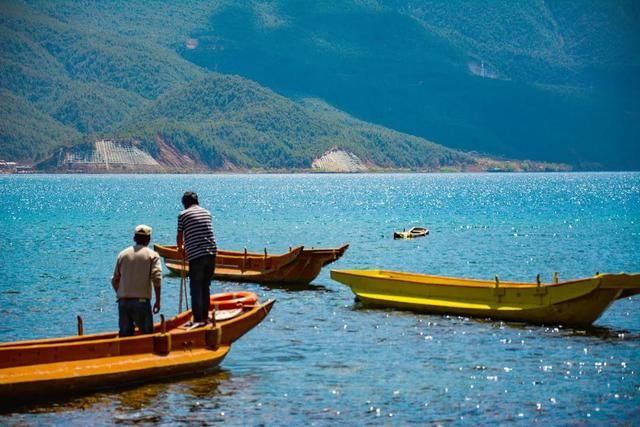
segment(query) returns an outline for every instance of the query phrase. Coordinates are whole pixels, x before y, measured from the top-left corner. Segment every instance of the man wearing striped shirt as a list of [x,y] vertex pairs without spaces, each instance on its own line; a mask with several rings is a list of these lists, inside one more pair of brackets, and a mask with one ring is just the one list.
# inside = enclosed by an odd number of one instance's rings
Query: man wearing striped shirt
[[178,215],[177,238],[177,245],[182,254],[189,261],[189,273],[192,310],[194,323],[206,324],[208,320],[208,315],[211,279],[214,271],[217,247],[213,231],[211,212],[199,206],[197,193],[187,191],[182,198],[182,203],[185,209]]

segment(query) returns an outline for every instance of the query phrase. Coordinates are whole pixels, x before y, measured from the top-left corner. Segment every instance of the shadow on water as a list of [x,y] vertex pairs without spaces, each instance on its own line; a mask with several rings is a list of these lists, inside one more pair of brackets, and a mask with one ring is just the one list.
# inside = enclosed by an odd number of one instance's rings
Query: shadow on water
[[269,284],[257,284],[261,287],[265,289],[278,290],[282,290],[286,292],[300,292],[311,291],[330,292],[334,292],[333,290],[323,285],[309,284],[297,284],[275,283]]
[[405,310],[397,308],[381,307],[364,303],[355,296],[351,311],[372,312],[385,312],[410,313],[414,315],[426,315],[441,319],[449,319],[456,318],[498,328],[508,327],[514,330],[523,330],[530,331],[534,329],[538,329],[543,333],[551,332],[560,337],[589,337],[598,338],[604,340],[636,340],[640,339],[640,334],[636,334],[624,329],[619,329],[602,326],[576,327],[569,327],[561,325],[548,325],[522,322],[504,321],[488,318],[477,318],[452,314],[431,313],[427,311],[424,312],[412,310]]
[[640,339],[640,334],[634,334],[628,331],[628,330],[597,326],[593,326],[583,329],[569,329],[567,336],[583,336],[600,338],[604,340],[636,340]]
[[640,338],[640,335],[634,334],[626,330],[592,325],[588,327],[575,327],[559,325],[544,325],[521,322],[508,322],[496,320],[488,318],[484,319],[475,319],[471,318],[472,320],[483,323],[491,323],[498,327],[508,326],[510,328],[516,330],[523,330],[530,331],[536,328],[543,333],[555,335],[559,337],[588,337],[599,338],[603,340],[635,340]]
[[558,325],[549,325],[520,322],[510,322],[495,320],[490,318],[482,319],[476,319],[470,318],[476,321],[486,323],[491,323],[498,327],[508,326],[510,328],[516,330],[523,330],[530,331],[536,329],[540,330],[542,333],[555,335],[559,337],[588,337],[599,338],[603,340],[637,340],[640,336],[627,330],[593,325],[586,327],[577,327]]
[[[211,397],[217,394],[220,385],[230,380],[232,376],[230,372],[219,368],[214,368],[203,373],[197,374],[187,374],[176,376],[159,378],[151,383],[134,383],[91,393],[69,393],[64,395],[43,397],[39,399],[5,402],[0,403],[0,415],[9,415],[13,413],[30,413],[37,414],[65,412],[71,410],[86,410],[97,407],[114,405],[122,412],[136,411],[149,406],[158,406],[154,403],[166,400],[166,396],[175,394],[178,388],[180,395],[185,394],[195,398]],[[139,421],[155,421],[150,419],[136,420]]]

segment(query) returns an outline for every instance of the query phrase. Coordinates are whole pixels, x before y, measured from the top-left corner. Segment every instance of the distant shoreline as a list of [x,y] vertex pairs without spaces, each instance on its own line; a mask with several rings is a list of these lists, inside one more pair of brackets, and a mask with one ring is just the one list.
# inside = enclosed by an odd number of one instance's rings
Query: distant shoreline
[[374,170],[354,172],[335,172],[319,171],[308,169],[300,170],[284,169],[278,170],[214,171],[191,171],[187,172],[169,171],[120,171],[100,172],[66,171],[36,170],[13,172],[0,172],[0,176],[5,175],[125,175],[388,175],[398,174],[407,175],[432,175],[489,174],[493,175],[510,174],[520,175],[521,174],[543,174],[566,173],[627,173],[640,172],[640,170],[584,170],[578,169],[568,170],[520,171],[491,171],[487,170],[439,171],[416,171],[397,169]]

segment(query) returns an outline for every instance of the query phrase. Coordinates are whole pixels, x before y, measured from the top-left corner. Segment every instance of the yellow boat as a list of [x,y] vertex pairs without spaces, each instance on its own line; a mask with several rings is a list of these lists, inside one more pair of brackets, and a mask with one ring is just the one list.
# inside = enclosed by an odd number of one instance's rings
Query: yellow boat
[[434,313],[449,314],[542,324],[557,324],[571,326],[589,326],[618,298],[636,293],[640,290],[640,274],[597,274],[593,277],[562,282],[539,283],[501,282],[498,277],[493,281],[466,279],[381,270],[331,270],[332,279],[347,285],[362,302],[369,305]]
[[167,321],[155,325],[155,333],[123,338],[119,338],[117,332],[82,335],[60,338],[0,343],[0,401],[5,403],[27,401],[114,387],[134,383],[159,381],[172,376],[197,374],[218,366],[229,352],[231,344],[261,322],[270,311],[276,300],[270,300],[263,304],[248,305],[231,310],[221,311],[215,326],[209,325],[197,327],[190,326],[191,311],[186,311]]

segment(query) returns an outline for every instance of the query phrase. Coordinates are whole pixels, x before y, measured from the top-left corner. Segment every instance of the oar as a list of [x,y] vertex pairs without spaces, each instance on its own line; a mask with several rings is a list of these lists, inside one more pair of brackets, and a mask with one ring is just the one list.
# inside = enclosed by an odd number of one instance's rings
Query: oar
[[182,312],[183,290],[186,286],[185,285],[185,264],[184,253],[182,253],[181,261],[182,259],[181,277],[179,295],[179,309],[178,313]]
[[[216,310],[216,306],[214,303],[211,313],[211,318],[212,326],[216,328],[216,320],[215,316]],[[215,272],[215,261],[216,257],[214,255],[214,265],[212,273],[211,271],[212,279]],[[245,247],[245,251],[244,254],[245,260],[243,260],[243,270],[246,260],[247,252]],[[206,302],[206,304],[210,304],[211,298],[210,300]]]
[[182,264],[182,275],[183,279],[184,287],[183,286],[184,292],[185,304],[186,310],[189,310],[189,302],[187,290],[186,285],[186,260],[183,253]]

